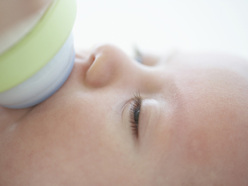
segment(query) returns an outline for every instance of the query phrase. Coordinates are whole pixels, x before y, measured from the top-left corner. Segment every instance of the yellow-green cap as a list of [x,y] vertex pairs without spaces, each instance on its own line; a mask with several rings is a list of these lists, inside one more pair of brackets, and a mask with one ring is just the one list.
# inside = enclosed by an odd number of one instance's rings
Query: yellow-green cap
[[0,93],[10,89],[28,79],[43,67],[53,58],[63,45],[67,39],[71,32],[74,22],[76,15],[76,0],[57,0],[53,2],[53,3],[41,19],[31,31],[15,45],[5,52],[0,55]]

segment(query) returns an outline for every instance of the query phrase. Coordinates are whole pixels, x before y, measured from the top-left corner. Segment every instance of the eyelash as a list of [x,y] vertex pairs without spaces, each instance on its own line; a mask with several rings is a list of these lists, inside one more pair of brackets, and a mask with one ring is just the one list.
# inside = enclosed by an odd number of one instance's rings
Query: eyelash
[[131,104],[131,107],[129,111],[129,116],[132,130],[135,135],[136,136],[138,137],[139,120],[140,111],[141,111],[142,102],[142,98],[139,93],[137,94],[135,94]]
[[139,49],[138,49],[136,46],[134,50],[135,54],[135,60],[140,63],[142,64],[143,62],[143,56]]

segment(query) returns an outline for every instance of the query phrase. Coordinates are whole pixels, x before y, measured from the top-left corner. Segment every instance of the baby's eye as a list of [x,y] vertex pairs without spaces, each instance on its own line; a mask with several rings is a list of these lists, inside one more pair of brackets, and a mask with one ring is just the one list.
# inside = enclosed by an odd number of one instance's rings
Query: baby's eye
[[129,117],[132,130],[136,137],[138,137],[139,121],[141,109],[142,103],[142,99],[140,95],[138,94],[139,95],[135,95],[131,104],[131,106],[129,112]]
[[154,55],[141,52],[137,47],[134,50],[134,54],[135,52],[134,56],[135,60],[140,63],[147,66],[154,66],[159,63],[157,62],[161,59],[158,56]]
[[135,46],[134,53],[134,57],[136,61],[142,64],[143,62],[143,56],[140,50],[136,47]]

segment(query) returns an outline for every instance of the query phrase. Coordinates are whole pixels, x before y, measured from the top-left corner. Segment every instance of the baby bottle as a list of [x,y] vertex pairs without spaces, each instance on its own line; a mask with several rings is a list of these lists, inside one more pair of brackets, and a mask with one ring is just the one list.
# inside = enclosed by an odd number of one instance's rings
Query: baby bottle
[[[4,49],[0,50],[0,105],[4,107],[16,109],[31,107],[45,100],[55,93],[64,83],[70,74],[73,67],[75,55],[73,45],[73,38],[71,34],[76,15],[76,0],[54,0],[50,6],[27,33],[11,46]],[[13,32],[15,36],[18,35],[18,29]],[[7,39],[7,41],[11,41],[12,36]],[[26,22],[27,27],[26,28],[30,25]]]

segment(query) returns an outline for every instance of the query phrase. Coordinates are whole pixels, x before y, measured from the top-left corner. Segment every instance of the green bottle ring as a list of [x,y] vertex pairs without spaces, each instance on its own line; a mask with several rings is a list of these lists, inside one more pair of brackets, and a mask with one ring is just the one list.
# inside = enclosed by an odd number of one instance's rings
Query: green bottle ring
[[63,45],[69,36],[71,32],[74,22],[76,15],[76,0],[57,0],[53,2],[53,3],[41,19],[31,31],[15,45],[5,52],[0,55],[0,93],[10,89],[23,82],[29,78],[37,72],[49,62],[53,58]]

